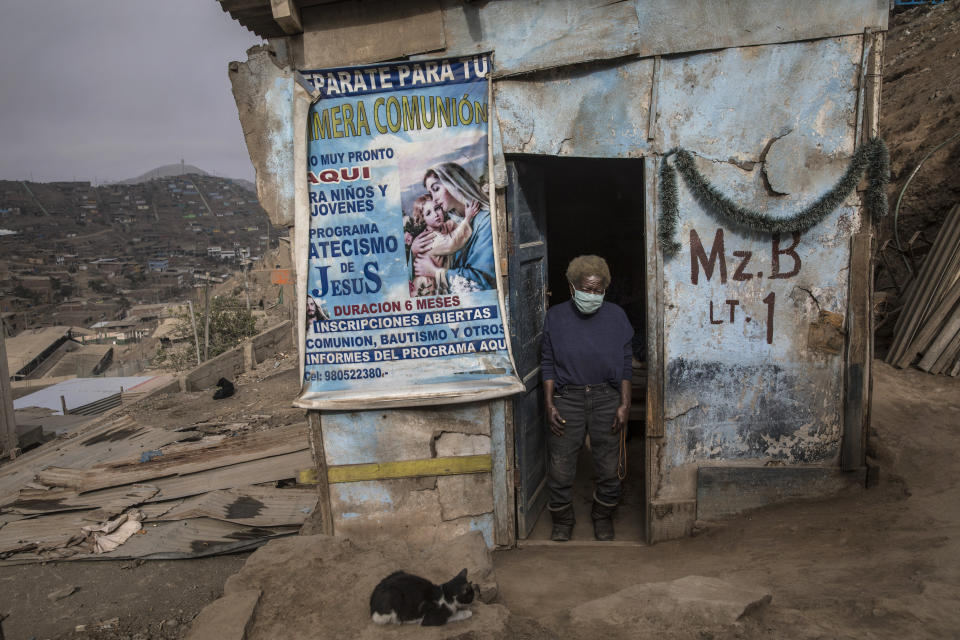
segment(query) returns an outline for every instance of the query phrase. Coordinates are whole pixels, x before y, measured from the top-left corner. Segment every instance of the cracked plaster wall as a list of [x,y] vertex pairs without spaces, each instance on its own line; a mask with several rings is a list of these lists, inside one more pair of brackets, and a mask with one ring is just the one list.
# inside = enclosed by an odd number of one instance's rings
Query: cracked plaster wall
[[[335,533],[359,538],[386,535],[400,535],[426,543],[448,538],[470,530],[481,530],[489,545],[493,546],[493,487],[490,473],[335,484],[331,486],[331,503]],[[487,454],[491,453],[491,412],[489,403],[472,403],[463,405],[449,405],[428,409],[395,409],[379,411],[324,412],[322,418],[324,445],[328,466]]]
[[[696,469],[702,465],[777,464],[834,465],[838,459],[841,430],[842,348],[848,284],[849,239],[860,225],[860,203],[856,194],[797,242],[787,234],[775,245],[772,235],[748,232],[717,220],[697,204],[681,180],[679,190],[681,218],[677,237],[683,249],[664,263],[665,410],[666,422],[656,500],[685,501],[696,497]],[[498,81],[494,87],[504,152],[593,157],[631,157],[660,154],[678,145],[694,153],[700,172],[742,206],[786,216],[812,203],[839,178],[853,153],[861,35],[763,46],[724,49],[662,59],[658,78],[650,59],[598,63]],[[709,279],[701,262],[692,262],[691,231],[697,234],[708,260],[721,228],[725,272],[722,283],[719,259]],[[647,127],[653,83],[658,83],[653,128]],[[539,104],[551,104],[551,118],[539,118]],[[768,312],[773,331],[768,340]]]

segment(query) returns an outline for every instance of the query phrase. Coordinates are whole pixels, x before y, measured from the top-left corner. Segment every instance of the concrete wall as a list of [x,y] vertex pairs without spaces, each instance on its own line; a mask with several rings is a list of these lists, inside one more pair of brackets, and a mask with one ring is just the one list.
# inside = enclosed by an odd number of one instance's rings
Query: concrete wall
[[291,346],[293,326],[290,321],[285,321],[256,335],[240,345],[217,356],[199,365],[180,377],[179,387],[184,392],[204,390],[213,387],[221,377],[232,380],[238,375],[254,367],[279,351]]
[[250,342],[252,346],[254,361],[254,365],[264,361],[278,352],[288,349],[294,346],[293,334],[293,322],[286,321],[251,338]]
[[232,380],[239,374],[244,372],[245,368],[244,364],[243,345],[225,352],[197,366],[181,378],[181,389],[186,392],[199,391],[213,387],[221,377]]
[[[330,488],[334,530],[337,534],[355,537],[402,536],[405,540],[427,543],[473,530],[481,530],[489,546],[494,545],[493,486],[490,472],[464,475],[436,476],[332,484]],[[327,465],[333,466],[491,454],[492,416],[490,402],[450,405],[429,410],[417,409],[397,409],[380,411],[324,412],[322,416],[323,439]]]

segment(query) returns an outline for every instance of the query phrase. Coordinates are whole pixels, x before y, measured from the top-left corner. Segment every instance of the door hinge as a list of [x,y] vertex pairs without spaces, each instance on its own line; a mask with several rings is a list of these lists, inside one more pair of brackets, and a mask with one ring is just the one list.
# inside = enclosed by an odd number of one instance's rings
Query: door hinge
[[519,469],[515,468],[513,472],[514,478],[515,489],[519,489],[521,486],[521,474]]

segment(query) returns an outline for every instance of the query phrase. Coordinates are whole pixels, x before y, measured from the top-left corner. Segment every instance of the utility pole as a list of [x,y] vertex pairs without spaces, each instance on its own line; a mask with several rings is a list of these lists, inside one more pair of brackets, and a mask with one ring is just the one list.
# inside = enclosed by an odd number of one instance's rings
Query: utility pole
[[6,329],[4,321],[0,317],[0,406],[0,444],[0,454],[15,457],[17,450],[16,426],[7,357],[5,346]]
[[209,327],[210,323],[209,308],[209,279],[210,275],[207,271],[204,287],[204,332],[205,336],[204,345],[203,359],[205,362],[208,358],[209,348]]
[[197,327],[192,300],[188,300],[188,306],[196,350],[197,365],[201,364],[201,358]]
[[248,273],[251,263],[247,262],[248,263],[240,265],[243,271],[244,279],[244,292],[246,300],[246,309],[249,314],[250,310],[250,300],[248,286]]

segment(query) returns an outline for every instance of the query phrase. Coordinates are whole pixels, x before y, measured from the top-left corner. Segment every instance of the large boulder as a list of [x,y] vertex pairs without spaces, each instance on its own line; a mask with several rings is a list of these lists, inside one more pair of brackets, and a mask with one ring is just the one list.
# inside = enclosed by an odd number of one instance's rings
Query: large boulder
[[[510,612],[502,605],[487,603],[496,597],[497,586],[490,553],[480,532],[473,532],[426,549],[411,548],[402,540],[355,544],[348,539],[321,535],[289,537],[272,541],[251,555],[241,570],[226,582],[223,599],[212,604],[219,616],[225,615],[223,600],[235,599],[235,594],[262,593],[254,611],[249,607],[235,614],[249,618],[248,624],[234,626],[245,631],[234,640],[254,640],[263,639],[310,640],[352,638],[411,638],[435,640],[464,636],[477,640],[505,640],[515,636],[512,627],[529,626],[530,621],[511,620]],[[473,616],[468,620],[434,628],[425,628],[414,625],[376,625],[370,619],[369,600],[372,590],[379,581],[394,571],[402,569],[440,583],[450,579],[467,567],[469,580],[480,585],[481,598],[470,606]],[[198,622],[205,618],[206,609],[198,618]],[[545,631],[540,637],[550,637]]]

